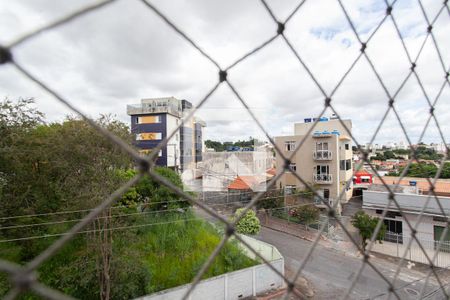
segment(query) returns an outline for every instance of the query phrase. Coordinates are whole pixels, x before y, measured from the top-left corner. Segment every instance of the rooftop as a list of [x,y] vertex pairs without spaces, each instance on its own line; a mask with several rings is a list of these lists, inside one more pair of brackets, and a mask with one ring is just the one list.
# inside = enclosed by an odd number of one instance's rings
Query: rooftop
[[[415,184],[418,189],[419,193],[427,194],[429,191],[431,186],[426,178],[408,177],[403,177],[399,185],[403,187],[407,186],[411,186],[411,184]],[[435,194],[445,196],[450,196],[450,179],[437,179],[435,185]],[[383,176],[382,179],[389,185],[394,185],[399,181],[400,177],[390,176]],[[374,185],[381,185],[382,183],[381,179],[374,175],[373,180]],[[434,181],[431,178],[430,181]]]
[[188,102],[185,100],[179,100],[173,97],[165,97],[161,98],[147,98],[141,99],[141,104],[135,104],[127,105],[127,115],[141,115],[148,114],[167,113],[178,117],[182,117],[183,108],[182,101]]

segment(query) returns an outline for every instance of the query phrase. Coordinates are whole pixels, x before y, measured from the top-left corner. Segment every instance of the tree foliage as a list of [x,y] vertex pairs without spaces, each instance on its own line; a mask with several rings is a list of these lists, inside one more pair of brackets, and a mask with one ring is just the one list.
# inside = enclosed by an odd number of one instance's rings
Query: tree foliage
[[[364,251],[365,251],[367,244],[367,240],[371,238],[379,221],[379,218],[370,216],[363,211],[358,211],[352,218],[351,222],[354,227],[358,229],[361,239],[361,244]],[[375,239],[381,242],[385,235],[386,231],[386,225],[383,223]]]
[[227,142],[222,142],[210,140],[205,140],[205,145],[207,148],[211,148],[218,152],[226,151],[228,147],[232,146],[243,147],[254,149],[254,146],[257,146],[263,143],[259,140],[250,136],[248,140],[239,140],[235,142],[225,141]]
[[[406,172],[406,176],[412,177],[429,178],[435,178],[438,168],[434,163],[419,162],[421,163],[412,163]],[[450,162],[445,162],[442,170],[440,174],[439,178],[447,179],[450,178]],[[398,172],[391,172],[387,175],[392,176],[399,176],[403,171],[405,167],[401,167]]]
[[[254,211],[250,209],[245,214],[237,223],[236,226],[236,230],[238,233],[251,235],[255,235],[259,233],[261,225],[259,220]],[[236,220],[243,213],[244,209],[245,208],[241,208],[237,210],[236,210],[234,219],[232,220]]]
[[256,207],[258,209],[271,209],[281,207],[283,204],[284,199],[283,198],[283,194],[284,194],[283,190],[280,190],[275,189],[271,190],[268,190],[264,195],[258,202],[257,200]]
[[[6,100],[0,103],[0,217],[26,215],[30,217],[10,218],[0,218],[0,240],[29,237],[37,238],[0,244],[0,258],[23,264],[35,257],[51,245],[57,238],[50,235],[67,232],[77,220],[86,215],[86,211],[95,207],[136,174],[131,157],[81,119],[71,117],[59,123],[44,123],[43,114],[33,108],[33,99],[21,99],[16,102]],[[209,254],[203,249],[214,249],[221,236],[214,231],[211,225],[198,219],[187,209],[188,203],[179,199],[178,195],[149,177],[144,176],[140,182],[126,193],[113,209],[106,210],[85,229],[98,231],[78,235],[39,268],[41,282],[81,299],[94,299],[105,298],[124,299],[135,298],[156,290],[186,283],[185,278],[191,280]],[[229,254],[222,254],[219,260],[214,262],[208,275],[218,275],[222,272],[252,265],[253,261],[242,255],[238,247],[226,244]],[[94,122],[126,141],[131,142],[131,135],[127,125],[109,116],[102,116]],[[176,186],[182,188],[181,177],[173,170],[158,166],[154,171]],[[183,254],[196,253],[192,263],[180,266],[179,247],[186,247]],[[0,298],[11,288],[5,275],[0,273]],[[156,271],[161,262],[166,269],[166,282],[157,282]],[[177,272],[189,274],[190,277],[172,280]],[[123,228],[129,225],[139,225],[133,229],[117,231],[108,229]],[[159,221],[167,223],[158,227],[150,223]],[[189,226],[185,222],[185,216],[192,220]],[[168,226],[169,222],[175,222],[180,226]],[[25,298],[37,299],[28,293]],[[175,213],[172,208],[184,208]],[[189,227],[189,231],[176,231]],[[195,235],[202,232],[202,236]],[[32,226],[19,226],[37,224]]]

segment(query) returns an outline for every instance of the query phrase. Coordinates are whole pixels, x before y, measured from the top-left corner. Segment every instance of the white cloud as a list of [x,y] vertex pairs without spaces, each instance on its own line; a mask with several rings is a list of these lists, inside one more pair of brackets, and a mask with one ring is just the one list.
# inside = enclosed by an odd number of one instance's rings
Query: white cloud
[[[101,113],[113,113],[127,122],[126,104],[137,102],[144,97],[174,96],[197,103],[218,80],[217,69],[151,11],[138,1],[119,1],[39,36],[13,49],[14,57],[23,65],[89,115],[95,116]],[[320,91],[280,37],[271,44],[230,71],[229,79],[263,122],[271,135],[289,134],[294,123],[322,111],[324,98]],[[276,24],[258,1],[187,1],[187,0],[152,2],[223,67],[227,66],[245,53],[275,34]],[[345,72],[359,54],[360,46],[337,2],[330,0],[307,1],[286,26],[286,35],[326,92],[331,92]],[[361,142],[368,142],[387,108],[388,98],[366,60],[363,56],[332,98],[332,103],[343,118],[352,118],[356,139]],[[0,44],[6,44],[22,34],[58,18],[93,1],[80,1],[61,4],[56,1],[4,1],[0,2]],[[410,65],[389,17],[369,43],[367,52],[389,92],[395,93],[407,75]],[[209,137],[224,140],[240,139],[259,133],[255,126],[239,124],[239,120],[225,122],[220,108],[242,107],[226,86],[222,86],[199,113],[209,117]],[[10,66],[4,65],[0,67],[0,97],[35,97],[40,108],[50,120],[59,120],[68,112],[57,101],[24,78]],[[412,138],[416,142],[427,119],[429,107],[415,78],[411,77],[398,95],[395,105]],[[425,37],[427,25],[420,8],[415,1],[401,1],[395,4],[393,12],[411,56],[415,58]],[[417,71],[432,102],[442,86],[444,73],[432,40],[428,39],[417,63]],[[374,0],[367,2],[349,0],[344,3],[363,40],[367,39],[384,16],[385,8],[382,2]],[[433,28],[445,66],[450,64],[450,15],[444,9]],[[450,116],[450,87],[447,83],[435,111],[446,139],[450,138],[448,120]],[[404,140],[399,123],[390,115],[379,134],[377,141]],[[284,20],[300,1],[268,1],[278,20]],[[440,1],[424,0],[427,15],[432,19],[442,6]],[[432,123],[425,136],[425,141],[439,141],[439,133]]]

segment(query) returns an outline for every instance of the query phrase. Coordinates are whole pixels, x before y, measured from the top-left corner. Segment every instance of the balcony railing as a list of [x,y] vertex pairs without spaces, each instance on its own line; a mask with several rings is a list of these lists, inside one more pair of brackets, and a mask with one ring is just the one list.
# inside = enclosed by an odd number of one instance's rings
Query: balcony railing
[[316,160],[331,160],[332,158],[332,152],[327,150],[321,150],[313,152],[313,158]]
[[320,183],[327,184],[332,183],[332,175],[330,174],[313,174],[313,179],[315,183]]
[[130,115],[150,114],[155,113],[167,113],[172,114],[177,116],[181,116],[181,112],[174,107],[170,105],[152,106],[145,104],[133,104],[131,105],[127,105],[127,114]]

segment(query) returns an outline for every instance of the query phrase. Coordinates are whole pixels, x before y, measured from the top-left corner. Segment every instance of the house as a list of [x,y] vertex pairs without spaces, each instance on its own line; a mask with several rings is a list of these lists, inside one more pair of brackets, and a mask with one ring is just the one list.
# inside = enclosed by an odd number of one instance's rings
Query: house
[[[272,153],[269,151],[262,150],[264,151],[243,151],[205,152],[200,169],[202,173],[203,182],[203,186],[202,190],[208,192],[227,192],[230,184],[239,176],[245,176],[267,178],[266,170],[272,165]],[[265,185],[261,185],[257,187],[252,186],[253,191],[265,191]]]
[[[347,129],[351,131],[352,125],[351,120],[341,120],[345,124],[345,128],[340,120],[324,118],[319,119],[317,123],[314,123],[315,119],[309,118],[303,123],[294,123],[294,135],[288,136],[281,136],[275,137],[275,143],[278,148],[282,150],[285,157],[289,157],[296,151],[294,156],[290,161],[287,172],[284,168],[285,163],[280,155],[276,155],[276,166],[277,174],[283,173],[277,183],[277,188],[288,190],[305,188],[304,184],[293,175],[295,173],[311,186],[313,185],[318,193],[327,201],[332,205],[334,200],[339,199],[342,191],[343,195],[336,209],[339,214],[342,208],[341,204],[345,203],[352,197],[352,174],[353,164],[352,159],[353,155],[350,134]],[[325,207],[323,203],[317,198],[316,204]],[[300,142],[304,140],[302,146],[298,149]]]
[[[424,248],[429,257],[433,257],[437,248],[438,242],[441,238],[448,223],[450,212],[450,197],[438,197],[438,202],[434,196],[423,195],[419,195],[413,187],[405,186],[399,186],[394,190],[395,185],[389,185],[395,194],[395,198],[402,211],[392,202],[388,209],[384,220],[387,230],[382,245],[377,245],[374,251],[401,257],[404,251],[409,251],[408,259],[424,263],[428,263],[426,257],[423,253],[422,247]],[[380,217],[389,201],[389,194],[387,189],[382,185],[372,185],[369,189],[363,191],[363,202],[362,207],[365,212],[373,216]],[[439,266],[450,266],[450,227],[449,230],[443,238],[444,243],[441,246],[436,263]],[[416,241],[412,240],[411,230],[407,223],[416,228],[417,232],[416,236],[422,246],[421,248]],[[407,248],[408,242],[411,242],[411,246]]]

